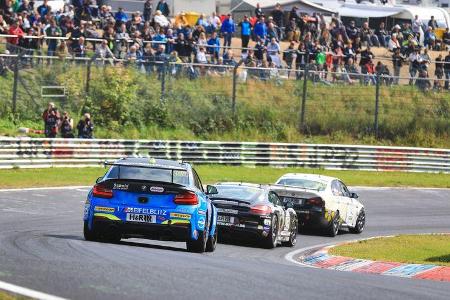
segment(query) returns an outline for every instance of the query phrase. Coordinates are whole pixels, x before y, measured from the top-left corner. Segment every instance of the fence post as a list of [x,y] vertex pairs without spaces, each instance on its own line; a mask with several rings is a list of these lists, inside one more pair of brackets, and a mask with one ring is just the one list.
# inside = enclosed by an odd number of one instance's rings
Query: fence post
[[306,55],[306,62],[304,72],[304,77],[302,95],[301,107],[300,124],[300,131],[303,131],[305,128],[305,114],[307,91],[307,87],[309,63],[309,53],[307,50]]
[[16,59],[16,63],[14,67],[14,79],[13,86],[12,105],[12,112],[15,119],[17,107],[17,92],[19,77],[19,65],[21,57],[21,55],[19,54]]
[[233,71],[232,86],[232,108],[231,106],[232,110],[233,119],[236,121],[236,97],[237,79],[237,73],[238,65],[237,65],[233,67]]
[[166,76],[166,66],[167,62],[165,59],[163,62],[161,76],[161,96],[160,101],[162,104],[165,100],[166,86],[165,78]]
[[86,82],[85,87],[85,92],[86,98],[88,97],[90,89],[91,72],[91,68],[92,60],[89,60],[87,66]]
[[377,74],[376,79],[376,86],[375,103],[374,122],[374,132],[375,138],[378,138],[379,134],[379,123],[378,119],[379,111],[379,102],[380,86],[381,84],[380,79],[381,79],[379,74]]

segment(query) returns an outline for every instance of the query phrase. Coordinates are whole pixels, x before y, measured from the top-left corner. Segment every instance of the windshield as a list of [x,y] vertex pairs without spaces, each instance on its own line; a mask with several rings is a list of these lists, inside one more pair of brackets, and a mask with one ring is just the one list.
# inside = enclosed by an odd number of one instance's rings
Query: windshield
[[184,170],[159,169],[153,168],[129,167],[127,166],[112,166],[108,173],[106,175],[105,179],[122,179],[137,180],[156,181],[180,184],[185,185],[189,184],[189,179],[188,172]]
[[325,190],[326,186],[326,184],[322,182],[318,181],[296,178],[282,178],[276,183],[279,184],[284,185],[293,186],[306,189],[312,189],[321,191]]
[[256,202],[264,199],[264,190],[259,188],[244,186],[219,185],[218,185],[214,186],[217,188],[218,194],[212,196],[212,198],[223,198],[239,200],[246,201],[250,203]]

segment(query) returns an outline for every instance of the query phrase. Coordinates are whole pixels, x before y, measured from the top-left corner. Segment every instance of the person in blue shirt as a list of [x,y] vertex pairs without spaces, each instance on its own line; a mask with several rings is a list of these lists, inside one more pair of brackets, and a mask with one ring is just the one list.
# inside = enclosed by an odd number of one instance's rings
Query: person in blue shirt
[[220,48],[220,40],[216,32],[213,32],[210,38],[207,42],[208,46],[207,49],[207,53],[211,55],[215,60],[218,60],[219,56]]
[[221,33],[223,34],[224,40],[224,50],[225,52],[225,47],[230,46],[231,46],[232,37],[235,31],[235,25],[230,13],[227,17],[222,24],[221,29]]
[[264,17],[260,17],[257,23],[255,24],[254,29],[254,33],[256,37],[258,37],[264,42],[267,36],[267,26],[265,22],[265,18]]
[[114,19],[115,17],[116,22],[121,23],[119,24],[126,23],[128,21],[128,17],[121,6],[115,14]]
[[[245,15],[243,20],[239,23],[239,25],[241,28],[241,32],[242,48],[247,48],[248,46],[251,34],[252,25],[250,23],[247,15]],[[245,52],[247,52],[247,50],[242,51]]]

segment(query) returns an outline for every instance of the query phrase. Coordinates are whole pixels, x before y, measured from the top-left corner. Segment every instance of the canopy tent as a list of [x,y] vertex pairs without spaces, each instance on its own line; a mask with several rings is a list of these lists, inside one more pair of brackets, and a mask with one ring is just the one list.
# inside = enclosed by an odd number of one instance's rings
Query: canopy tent
[[282,6],[282,10],[286,12],[290,11],[295,6],[302,12],[311,15],[314,13],[320,13],[326,15],[332,15],[335,11],[314,3],[307,0],[233,0],[231,5],[233,13],[239,15],[245,14],[250,15],[254,15],[254,11],[258,2],[262,10],[267,13],[274,9],[277,3],[278,3]]
[[362,3],[364,4],[344,4],[336,9],[340,17],[365,18],[385,18],[390,17],[396,19],[402,19],[412,21],[417,14],[420,20],[425,24],[427,24],[431,17],[434,16],[440,27],[449,27],[450,23],[450,19],[448,14],[444,9],[435,7],[420,7],[401,5],[394,5],[396,6],[386,5],[383,6],[374,4]]

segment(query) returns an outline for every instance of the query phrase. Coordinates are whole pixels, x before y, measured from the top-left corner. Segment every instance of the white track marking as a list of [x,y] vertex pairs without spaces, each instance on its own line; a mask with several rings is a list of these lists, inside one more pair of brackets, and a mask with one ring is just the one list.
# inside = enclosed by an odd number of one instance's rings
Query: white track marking
[[35,299],[44,300],[65,300],[67,299],[40,292],[23,287],[0,281],[0,290],[8,291],[13,293],[16,294],[28,297]]

